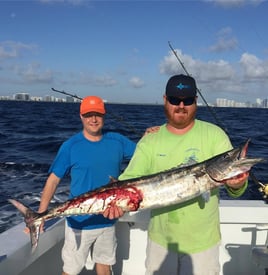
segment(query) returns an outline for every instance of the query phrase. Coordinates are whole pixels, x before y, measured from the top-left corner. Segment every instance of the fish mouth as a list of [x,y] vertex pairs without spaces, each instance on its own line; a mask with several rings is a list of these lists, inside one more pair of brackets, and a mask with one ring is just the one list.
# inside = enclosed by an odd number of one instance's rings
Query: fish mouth
[[228,182],[229,180],[233,180],[237,179],[237,180],[241,178],[243,178],[246,173],[249,173],[249,170],[245,170],[247,171],[244,171],[239,174],[226,178],[223,179],[216,182],[218,182],[224,184]]

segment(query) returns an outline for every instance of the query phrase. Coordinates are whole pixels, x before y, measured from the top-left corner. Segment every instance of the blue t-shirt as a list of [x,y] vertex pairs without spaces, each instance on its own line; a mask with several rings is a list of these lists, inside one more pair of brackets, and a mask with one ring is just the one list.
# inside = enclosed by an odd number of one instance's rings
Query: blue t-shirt
[[[49,173],[53,172],[57,177],[62,178],[68,174],[71,176],[70,193],[69,198],[72,198],[81,194],[100,187],[109,183],[110,181],[110,176],[117,179],[121,172],[121,167],[123,160],[129,160],[133,155],[136,145],[133,141],[120,134],[111,132],[104,133],[100,141],[93,142],[85,138],[82,132],[80,132],[73,136],[62,144],[49,170]],[[114,224],[116,220],[107,219],[101,215],[93,215],[71,216],[67,218],[68,224],[70,227],[78,229],[90,229],[106,227]]]

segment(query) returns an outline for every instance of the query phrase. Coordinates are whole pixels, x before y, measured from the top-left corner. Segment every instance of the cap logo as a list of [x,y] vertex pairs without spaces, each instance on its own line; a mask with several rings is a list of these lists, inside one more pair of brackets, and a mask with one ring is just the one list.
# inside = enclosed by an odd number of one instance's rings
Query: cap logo
[[175,87],[177,87],[177,88],[181,90],[184,89],[190,88],[190,86],[189,85],[185,85],[181,83]]

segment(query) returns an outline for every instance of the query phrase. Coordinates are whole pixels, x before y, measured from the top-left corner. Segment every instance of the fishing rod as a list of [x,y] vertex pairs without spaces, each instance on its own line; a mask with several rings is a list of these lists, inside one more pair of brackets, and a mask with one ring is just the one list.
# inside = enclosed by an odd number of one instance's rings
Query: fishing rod
[[[249,171],[249,175],[254,183],[255,183],[260,186],[258,190],[262,193],[264,198],[266,199],[268,196],[268,184],[265,184],[259,181],[256,177],[252,171]],[[196,89],[197,91],[206,105],[216,121],[219,126],[227,133],[229,133],[228,132],[225,127],[221,126],[222,124],[217,117],[216,112],[209,106],[207,102],[203,96],[201,92],[197,87]],[[179,62],[179,63],[183,69],[187,76],[191,76],[188,72],[186,68],[174,49],[169,41],[168,43],[170,48],[175,56]]]
[[[124,125],[126,126],[130,129],[131,129],[132,132],[138,135],[143,135],[143,133],[139,133],[134,127],[125,121],[124,121],[122,117],[116,116],[115,114],[111,113],[109,113],[113,118],[122,124],[126,124]],[[52,91],[66,95],[71,97],[74,98],[81,100],[82,100],[84,99],[74,94],[67,92],[58,90],[54,88],[50,88],[52,89]]]
[[[197,87],[196,86],[196,90],[201,97],[203,101],[206,105],[209,111],[210,111],[216,122],[225,132],[228,132],[226,128],[225,128],[217,117],[216,113],[207,102],[205,98],[203,96],[199,88]],[[169,40],[168,42],[169,46],[173,53],[176,58],[186,74],[186,75],[191,77],[183,63],[177,54],[177,53],[172,46]]]
[[78,96],[64,91],[60,91],[56,89],[52,88],[51,89],[55,92],[60,93],[65,95],[70,96],[73,98],[75,98],[80,100],[84,99]]

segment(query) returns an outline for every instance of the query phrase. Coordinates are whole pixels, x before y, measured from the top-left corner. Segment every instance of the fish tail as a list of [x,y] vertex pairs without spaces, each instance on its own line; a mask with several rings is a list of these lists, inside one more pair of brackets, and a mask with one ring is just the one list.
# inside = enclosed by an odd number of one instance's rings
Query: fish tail
[[38,244],[39,237],[40,233],[40,229],[42,221],[41,219],[36,219],[40,217],[40,214],[36,212],[35,212],[21,203],[13,199],[9,199],[8,201],[16,207],[20,212],[23,216],[27,227],[28,227],[30,231],[30,236],[32,249],[32,253],[35,250]]

